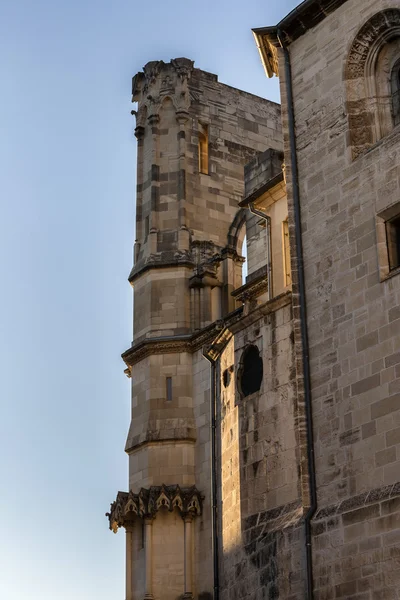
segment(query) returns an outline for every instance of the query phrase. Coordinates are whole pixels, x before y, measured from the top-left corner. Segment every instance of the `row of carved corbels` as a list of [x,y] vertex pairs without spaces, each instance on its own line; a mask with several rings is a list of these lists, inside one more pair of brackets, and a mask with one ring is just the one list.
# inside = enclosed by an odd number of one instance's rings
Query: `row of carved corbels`
[[111,505],[110,512],[105,514],[109,519],[109,528],[116,533],[119,527],[126,526],[127,523],[131,523],[136,517],[146,520],[155,518],[157,512],[163,508],[172,512],[175,508],[179,511],[183,519],[187,519],[191,520],[193,517],[201,514],[203,497],[195,486],[183,489],[178,486],[153,486],[148,489],[142,488],[138,494],[131,492],[119,492],[115,501]]
[[[137,119],[137,125],[135,129],[135,135],[138,140],[144,138],[145,128],[145,124],[143,118],[140,122],[138,119],[138,113],[132,110],[130,114],[136,115]],[[179,125],[184,126],[189,118],[189,112],[184,110],[180,110],[176,112],[176,118]],[[148,125],[152,128],[158,126],[160,121],[160,116],[156,113],[147,116],[147,121]]]

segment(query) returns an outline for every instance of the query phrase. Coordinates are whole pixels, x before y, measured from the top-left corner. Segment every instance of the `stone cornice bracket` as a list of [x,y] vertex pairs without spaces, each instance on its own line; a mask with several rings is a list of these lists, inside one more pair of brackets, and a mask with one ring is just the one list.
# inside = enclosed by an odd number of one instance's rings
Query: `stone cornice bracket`
[[227,246],[221,250],[221,260],[223,260],[227,258],[229,258],[235,261],[235,262],[239,262],[244,263],[246,259],[238,254],[235,248],[228,246]]
[[160,118],[157,112],[152,112],[148,117],[148,122],[151,127],[155,127],[159,124]]
[[189,112],[185,108],[183,109],[177,109],[176,114],[176,118],[179,124],[181,125],[185,125],[185,124],[189,119]]
[[231,340],[233,335],[231,331],[225,326],[213,341],[212,343],[208,345],[203,348],[203,355],[209,359],[213,361],[217,360],[217,359],[230,340]]
[[180,514],[184,518],[190,515],[191,517],[200,516],[202,512],[202,505],[204,497],[194,485],[188,488],[182,488],[178,485],[174,485],[168,486],[163,484],[162,486],[152,486],[149,488],[142,488],[138,494],[132,492],[118,492],[116,500],[111,504],[110,511],[106,515],[109,520],[109,527],[115,534],[120,527],[124,527],[131,524],[134,518],[149,519],[155,518],[156,514],[159,510],[165,509],[171,512],[175,509],[179,510]]
[[145,129],[143,126],[137,126],[134,131],[134,133],[135,137],[139,140],[143,138],[144,137]]

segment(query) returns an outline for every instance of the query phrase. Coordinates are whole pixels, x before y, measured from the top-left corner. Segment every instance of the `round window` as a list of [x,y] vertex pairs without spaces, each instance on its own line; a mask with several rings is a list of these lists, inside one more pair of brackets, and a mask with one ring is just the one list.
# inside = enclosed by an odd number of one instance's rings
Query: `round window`
[[253,345],[246,348],[242,356],[241,367],[239,373],[239,383],[240,389],[244,397],[248,396],[260,390],[263,376],[263,363],[257,347]]

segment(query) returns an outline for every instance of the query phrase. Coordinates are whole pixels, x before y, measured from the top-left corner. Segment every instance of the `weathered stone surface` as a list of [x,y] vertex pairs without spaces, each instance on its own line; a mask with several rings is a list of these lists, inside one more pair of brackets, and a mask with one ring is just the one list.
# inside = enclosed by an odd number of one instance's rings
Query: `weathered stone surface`
[[[198,71],[188,59],[149,63],[134,81],[134,98],[139,101],[136,132],[138,140],[137,233],[134,267],[130,277],[135,289],[135,345],[123,355],[133,375],[132,398],[133,417],[127,445],[130,456],[130,492],[164,483],[187,488],[195,484],[205,498],[202,514],[194,520],[192,557],[195,566],[190,584],[194,596],[206,600],[212,595],[211,434],[216,432],[219,560],[221,600],[302,600],[306,597],[304,519],[310,505],[309,474],[298,266],[304,264],[316,478],[318,506],[311,524],[315,600],[399,598],[400,512],[399,454],[400,450],[400,280],[398,270],[390,270],[385,222],[400,213],[400,135],[393,127],[389,88],[390,68],[400,56],[400,4],[389,0],[320,0],[304,4],[283,21],[281,39],[288,43],[291,60],[299,182],[293,181],[284,60],[275,29],[258,33],[268,72],[280,72],[285,178],[278,172],[282,144],[279,107],[219,83],[215,75]],[[153,525],[153,595],[173,600],[184,592],[187,562],[182,541],[188,531],[174,511],[159,511]],[[247,347],[254,346],[263,365],[260,389],[244,397],[240,382]],[[128,600],[142,600],[146,583],[144,549],[135,550],[134,589]],[[303,257],[297,256],[293,191],[299,184]],[[243,286],[241,248],[245,231],[247,235],[248,280]],[[210,398],[216,394],[216,426],[210,429]],[[211,386],[209,365],[201,349],[215,364],[215,388]],[[287,219],[290,251],[286,257],[282,233]],[[172,379],[172,401],[167,401],[165,379]],[[206,165],[200,136],[208,135]],[[271,219],[271,238],[267,233],[262,213]],[[132,534],[138,548],[142,534],[138,526]],[[246,207],[250,198],[259,213],[253,216]],[[164,556],[165,540],[172,539],[168,554]],[[286,274],[290,253],[290,280]]]
[[[288,41],[291,58],[302,231],[310,354],[318,509],[315,519],[318,543],[313,540],[315,598],[396,598],[399,587],[392,575],[393,563],[384,552],[385,544],[398,549],[399,540],[396,536],[398,512],[397,504],[393,502],[393,513],[387,514],[390,505],[385,505],[397,484],[400,465],[398,428],[400,424],[399,371],[399,332],[400,278],[394,272],[390,280],[384,220],[400,213],[400,137],[391,120],[390,103],[382,91],[390,78],[389,66],[400,54],[398,27],[400,20],[400,3],[378,0],[347,0],[323,18],[317,26]],[[293,190],[283,57],[280,52],[280,71],[289,219],[293,214]],[[328,532],[327,519],[339,519],[338,528]],[[297,291],[297,280],[293,278],[293,297]]]

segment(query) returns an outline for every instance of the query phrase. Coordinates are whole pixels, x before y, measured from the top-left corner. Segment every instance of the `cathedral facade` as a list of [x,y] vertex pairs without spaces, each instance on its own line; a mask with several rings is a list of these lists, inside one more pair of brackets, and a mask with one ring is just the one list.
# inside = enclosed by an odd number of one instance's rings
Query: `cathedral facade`
[[108,514],[111,530],[126,530],[126,600],[173,600],[180,598],[207,600],[400,599],[400,590],[400,18],[400,0],[306,0],[276,26],[253,30],[267,76],[279,76],[282,106],[222,84],[215,75],[197,69],[189,59],[150,62],[133,79],[138,157],[134,264],[129,278],[134,290],[134,329],[132,346],[122,355],[132,384],[132,417],[125,448],[129,458],[129,488],[118,494]]

